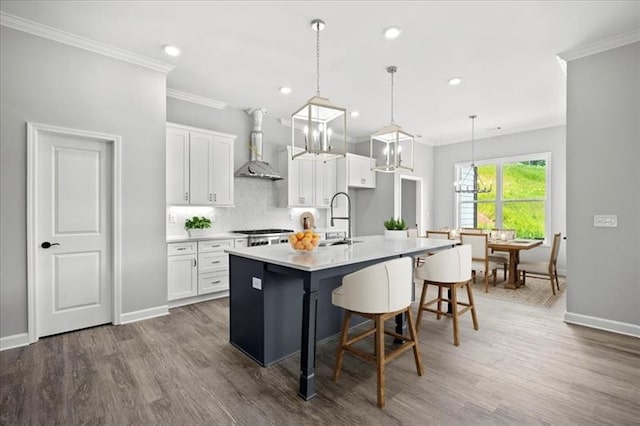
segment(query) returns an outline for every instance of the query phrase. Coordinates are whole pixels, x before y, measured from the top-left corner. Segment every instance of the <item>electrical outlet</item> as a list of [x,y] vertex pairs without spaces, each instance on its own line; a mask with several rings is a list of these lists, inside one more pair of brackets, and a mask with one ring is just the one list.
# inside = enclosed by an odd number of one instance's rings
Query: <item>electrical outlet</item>
[[252,277],[252,286],[253,288],[258,290],[262,290],[262,286],[261,279],[256,277]]
[[169,219],[168,219],[170,224],[175,224],[177,221],[175,213],[169,213]]
[[594,215],[594,227],[617,227],[618,225],[617,215]]
[[290,221],[294,221],[294,216],[293,212],[289,212],[289,219]]
[[216,217],[215,212],[212,212],[210,215],[210,219],[212,223],[216,221]]

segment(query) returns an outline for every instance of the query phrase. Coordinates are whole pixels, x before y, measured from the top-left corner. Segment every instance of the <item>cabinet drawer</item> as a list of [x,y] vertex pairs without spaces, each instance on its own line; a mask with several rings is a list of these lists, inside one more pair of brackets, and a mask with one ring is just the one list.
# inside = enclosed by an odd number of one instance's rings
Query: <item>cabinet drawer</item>
[[184,242],[182,243],[171,243],[167,244],[167,251],[169,256],[173,255],[196,254],[197,246],[196,242]]
[[199,275],[198,284],[198,294],[203,294],[210,293],[227,290],[229,289],[229,276],[228,271],[221,272],[202,274]]
[[202,253],[198,255],[198,273],[202,274],[202,273],[226,270],[228,270],[228,254],[216,252],[212,252],[208,253]]
[[199,253],[210,252],[222,252],[227,249],[230,249],[234,247],[233,240],[229,239],[230,240],[216,240],[198,241],[198,249]]

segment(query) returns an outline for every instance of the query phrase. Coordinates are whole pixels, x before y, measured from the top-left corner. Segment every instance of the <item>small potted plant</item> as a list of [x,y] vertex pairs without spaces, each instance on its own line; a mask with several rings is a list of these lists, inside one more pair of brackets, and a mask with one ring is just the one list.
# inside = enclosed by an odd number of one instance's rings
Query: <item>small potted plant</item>
[[211,220],[203,216],[198,217],[194,215],[192,218],[185,221],[185,228],[188,232],[190,237],[198,237],[206,235],[210,233],[211,229]]
[[385,239],[402,239],[407,238],[407,226],[405,221],[401,218],[396,218],[398,219],[392,217],[388,220],[384,221],[385,231]]

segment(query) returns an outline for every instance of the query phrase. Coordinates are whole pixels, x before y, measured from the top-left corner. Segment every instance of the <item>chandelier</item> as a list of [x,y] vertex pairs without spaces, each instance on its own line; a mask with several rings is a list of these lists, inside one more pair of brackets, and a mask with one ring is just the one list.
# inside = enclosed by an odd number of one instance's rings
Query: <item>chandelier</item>
[[332,104],[329,99],[320,96],[320,31],[324,29],[326,23],[319,19],[314,19],[311,23],[312,28],[316,31],[316,95],[309,99],[305,105],[292,114],[291,130],[292,128],[291,147],[292,158],[299,158],[325,161],[345,156],[347,149],[346,118],[346,109]]
[[455,182],[454,187],[456,193],[471,193],[475,194],[482,193],[488,193],[492,191],[492,184],[487,185],[483,183],[481,178],[477,172],[477,168],[475,164],[474,155],[474,122],[478,115],[470,115],[472,132],[471,147],[472,151],[471,160],[471,165],[467,167],[462,178]]
[[386,68],[391,77],[391,120],[390,124],[384,127],[379,131],[370,136],[370,160],[372,165],[378,153],[382,154],[383,160],[382,164],[371,169],[380,172],[390,173],[402,170],[408,170],[413,171],[413,151],[414,137],[403,131],[401,127],[394,123],[394,75],[398,69],[396,66],[390,66]]

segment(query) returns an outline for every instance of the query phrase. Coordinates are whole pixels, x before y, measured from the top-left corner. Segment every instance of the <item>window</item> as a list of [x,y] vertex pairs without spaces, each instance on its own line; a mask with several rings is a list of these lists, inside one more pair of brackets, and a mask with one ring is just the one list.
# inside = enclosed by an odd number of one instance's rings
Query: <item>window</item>
[[[494,228],[515,229],[517,238],[536,239],[547,239],[549,232],[550,205],[549,201],[550,189],[550,152],[524,156],[496,159],[477,162],[475,171],[471,170],[469,176],[477,174],[483,183],[492,186],[491,192],[478,194],[460,193],[456,194],[456,227],[463,227],[490,229]],[[455,164],[455,171],[457,179],[464,177],[471,165],[467,164]]]

